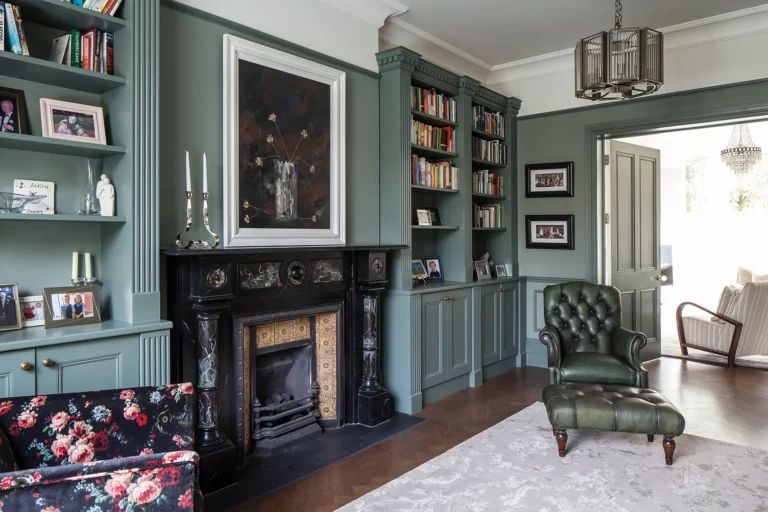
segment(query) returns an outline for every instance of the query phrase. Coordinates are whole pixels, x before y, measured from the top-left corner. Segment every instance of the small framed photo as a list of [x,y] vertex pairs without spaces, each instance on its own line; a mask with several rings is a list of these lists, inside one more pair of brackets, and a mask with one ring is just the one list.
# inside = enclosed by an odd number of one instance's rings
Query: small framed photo
[[425,280],[429,277],[423,263],[421,260],[412,260],[412,278],[415,280]]
[[19,303],[18,288],[17,284],[0,284],[0,331],[5,331],[21,329],[22,325]]
[[89,324],[101,322],[101,315],[98,286],[80,286],[78,287],[65,287],[47,288],[43,289],[45,310],[44,315],[46,329],[47,328]]
[[504,265],[496,265],[495,268],[497,277],[507,277],[507,274],[506,269]]
[[431,225],[434,226],[439,226],[442,224],[441,223],[439,215],[437,208],[431,207],[425,209],[429,211]]
[[23,134],[28,134],[27,125],[26,102],[24,92],[20,90],[0,87],[0,132]]
[[574,250],[574,236],[573,231],[574,219],[574,215],[529,215],[525,217],[526,233],[526,248],[531,249],[553,249]]
[[43,136],[53,138],[68,140],[78,142],[86,142],[107,145],[103,111],[101,107],[73,103],[42,98],[40,100]]
[[43,326],[45,323],[45,317],[44,313],[45,309],[43,295],[33,296],[21,297],[19,300],[20,304],[22,327],[25,328],[37,326]]
[[548,197],[573,197],[573,176],[574,162],[558,162],[560,163],[530,164],[525,166],[525,196],[529,198]]
[[417,222],[419,226],[431,226],[432,224],[430,211],[427,209],[417,209],[416,212],[417,218]]
[[493,279],[492,278],[490,266],[488,261],[483,260],[479,260],[474,262],[475,269],[477,274],[478,281]]
[[441,263],[439,258],[425,258],[425,265],[428,276],[428,281],[444,281],[444,276],[443,276]]

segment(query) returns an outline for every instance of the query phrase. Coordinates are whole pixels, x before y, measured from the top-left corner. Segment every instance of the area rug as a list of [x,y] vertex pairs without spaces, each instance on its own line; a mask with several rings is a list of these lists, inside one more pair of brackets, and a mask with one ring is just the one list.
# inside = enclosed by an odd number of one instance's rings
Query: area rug
[[539,512],[613,511],[768,511],[768,452],[691,435],[678,437],[674,464],[666,467],[660,437],[653,443],[648,443],[645,435],[604,432],[570,431],[566,457],[558,458],[555,440],[543,404],[538,402],[439,456],[340,509],[344,512],[386,511],[489,512],[512,510],[531,510]]
[[[661,351],[662,355],[678,358],[722,365],[727,365],[727,357],[709,353],[693,349],[689,349],[689,356],[681,356],[680,346],[678,340],[662,339]],[[744,356],[736,358],[735,362],[738,367],[754,368],[768,370],[768,356]]]

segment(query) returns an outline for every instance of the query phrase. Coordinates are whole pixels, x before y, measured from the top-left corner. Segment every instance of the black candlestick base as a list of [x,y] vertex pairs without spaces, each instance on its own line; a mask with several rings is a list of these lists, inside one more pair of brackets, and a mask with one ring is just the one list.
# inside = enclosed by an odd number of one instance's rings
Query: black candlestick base
[[371,427],[375,426],[390,419],[393,413],[394,405],[393,399],[389,392],[382,388],[380,391],[359,391],[358,396],[358,423]]

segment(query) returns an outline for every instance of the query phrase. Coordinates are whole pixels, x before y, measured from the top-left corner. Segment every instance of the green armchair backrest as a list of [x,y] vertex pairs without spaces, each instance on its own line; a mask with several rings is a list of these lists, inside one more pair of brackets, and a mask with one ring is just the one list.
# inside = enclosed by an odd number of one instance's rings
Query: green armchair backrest
[[561,339],[561,347],[563,354],[575,352],[590,352],[611,353],[611,332],[621,324],[621,303],[619,290],[614,287],[582,282],[570,282],[562,284],[551,285],[544,288],[543,296],[545,321],[547,325],[554,327],[559,332]]

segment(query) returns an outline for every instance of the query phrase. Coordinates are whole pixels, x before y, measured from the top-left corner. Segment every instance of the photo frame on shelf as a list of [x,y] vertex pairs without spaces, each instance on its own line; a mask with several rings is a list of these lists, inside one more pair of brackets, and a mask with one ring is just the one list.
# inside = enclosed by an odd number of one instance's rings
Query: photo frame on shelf
[[426,281],[428,278],[428,274],[422,261],[422,260],[415,259],[411,261],[412,275],[412,279],[417,280],[422,280]]
[[497,278],[503,277],[507,277],[507,274],[506,269],[504,265],[495,265],[496,272]]
[[442,266],[440,259],[436,257],[432,258],[425,258],[425,267],[428,274],[428,281],[433,282],[444,281],[444,278]]
[[45,325],[45,317],[44,313],[45,309],[44,304],[44,299],[42,295],[32,296],[22,297],[19,299],[21,314],[22,328],[41,326]]
[[574,250],[574,235],[573,231],[574,221],[574,215],[525,215],[526,237],[526,249],[549,249],[570,250]]
[[18,284],[14,283],[0,284],[0,332],[21,329],[22,327],[22,321],[19,302]]
[[103,111],[102,107],[74,103],[44,98],[40,98],[40,103],[42,130],[43,137],[53,138],[71,141],[107,145]]
[[530,198],[561,197],[573,197],[573,178],[574,162],[569,162],[548,163],[536,164],[527,164],[525,167],[525,197]]
[[431,226],[440,226],[441,224],[440,217],[437,208],[433,207],[429,207],[425,209],[429,212]]
[[49,328],[101,323],[100,295],[98,286],[72,286],[70,287],[60,287],[44,288],[43,293],[45,311],[44,312],[45,327]]
[[29,134],[28,129],[27,122],[26,101],[24,91],[10,88],[0,87],[0,132],[22,134]]
[[417,225],[422,226],[432,226],[432,216],[430,210],[426,209],[417,209],[416,212],[417,221]]
[[487,260],[480,260],[474,262],[475,270],[477,275],[478,281],[488,280],[492,279],[490,264]]

